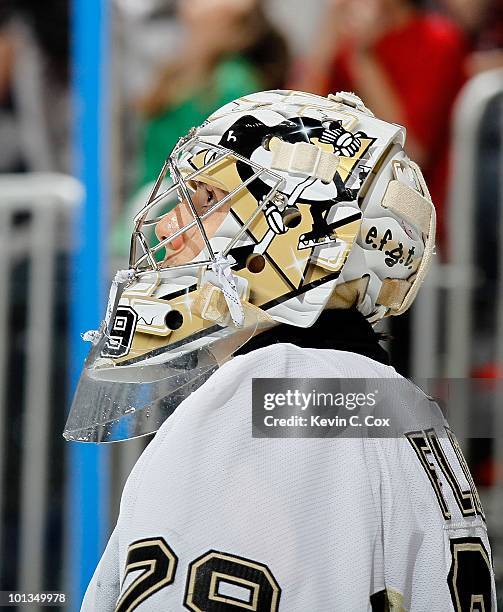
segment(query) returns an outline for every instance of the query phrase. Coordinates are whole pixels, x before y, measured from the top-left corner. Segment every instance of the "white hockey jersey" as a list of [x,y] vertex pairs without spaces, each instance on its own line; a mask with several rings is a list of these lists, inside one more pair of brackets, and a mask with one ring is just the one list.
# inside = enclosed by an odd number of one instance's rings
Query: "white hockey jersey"
[[437,436],[427,420],[407,437],[383,439],[268,439],[252,437],[251,394],[252,378],[400,378],[394,369],[357,354],[343,351],[300,348],[290,344],[278,344],[232,359],[176,409],[138,460],[124,488],[118,521],[90,584],[81,609],[87,611],[177,611],[340,612],[381,611],[440,612],[496,609],[493,571],[485,521],[476,490],[454,436]]

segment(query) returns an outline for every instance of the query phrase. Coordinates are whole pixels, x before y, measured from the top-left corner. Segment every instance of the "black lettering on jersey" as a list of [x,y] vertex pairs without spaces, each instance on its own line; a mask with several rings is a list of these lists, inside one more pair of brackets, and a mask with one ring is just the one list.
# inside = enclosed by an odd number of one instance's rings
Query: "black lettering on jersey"
[[210,551],[190,564],[185,597],[184,606],[190,610],[197,612],[236,612],[246,610],[257,612],[274,612],[278,611],[281,590],[274,577],[266,565],[237,556],[215,551]]
[[434,429],[429,429],[426,432],[430,446],[432,449],[444,475],[452,490],[458,506],[463,516],[474,516],[476,513],[471,489],[463,490],[462,489],[440,443],[437,435]]
[[143,573],[135,579],[121,596],[116,606],[115,612],[131,612],[150,596],[156,592],[174,582],[175,573],[178,561],[177,557],[162,537],[134,541],[128,548],[123,586],[129,573],[144,569]]
[[446,428],[447,439],[450,443],[469,486],[468,489],[463,490],[455,473],[447,458],[443,447],[434,429],[430,429],[423,431],[410,432],[405,434],[415,451],[430,480],[445,520],[451,519],[451,513],[442,490],[442,485],[434,465],[429,461],[429,457],[433,455],[446,481],[452,490],[456,503],[464,517],[479,515],[484,521],[485,518],[479,496],[467,464],[455,435],[450,429]]
[[444,519],[449,520],[451,516],[447,503],[442,491],[442,485],[434,465],[428,460],[432,453],[431,449],[424,431],[408,432],[405,435],[409,441],[413,448],[429,479],[438,501]]
[[448,578],[448,583],[454,610],[458,612],[493,612],[492,583],[492,568],[489,556],[480,538],[476,537],[450,539],[450,545],[452,560]]
[[480,499],[476,486],[458,441],[454,433],[448,428],[446,428],[447,434],[465,476],[470,487],[476,512],[485,522],[486,519]]

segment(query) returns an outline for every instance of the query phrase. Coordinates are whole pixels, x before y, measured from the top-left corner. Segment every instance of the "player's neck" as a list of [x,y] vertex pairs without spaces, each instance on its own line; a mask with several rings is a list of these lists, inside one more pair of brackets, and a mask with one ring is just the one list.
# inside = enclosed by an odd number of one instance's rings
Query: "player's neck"
[[304,348],[317,348],[343,350],[361,354],[385,364],[389,363],[388,353],[379,343],[380,335],[375,332],[370,324],[360,312],[354,309],[346,310],[337,310],[325,310],[314,325],[308,328],[301,328],[283,324],[274,327],[260,333],[244,345],[235,355],[244,354],[275,343],[291,343]]

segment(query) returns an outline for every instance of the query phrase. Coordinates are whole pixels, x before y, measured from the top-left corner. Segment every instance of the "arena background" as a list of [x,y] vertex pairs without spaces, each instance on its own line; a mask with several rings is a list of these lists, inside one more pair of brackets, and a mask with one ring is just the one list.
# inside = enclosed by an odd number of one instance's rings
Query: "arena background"
[[[128,259],[119,244],[128,211],[142,199],[137,180],[144,117],[138,102],[164,64],[179,56],[185,32],[173,0],[52,0],[44,3],[0,0],[0,430],[0,590],[25,592],[58,591],[68,594],[65,609],[76,610],[115,521],[123,483],[148,438],[106,448],[64,442],[61,435],[69,404],[87,349],[80,333],[97,327],[103,313],[111,277]],[[451,420],[473,472],[486,511],[498,581],[503,578],[503,405],[494,405],[492,438],[474,439],[469,432],[482,402],[494,402],[503,376],[503,217],[503,71],[501,11],[488,0],[472,1],[440,0],[425,3],[422,8],[450,19],[466,38],[466,79],[449,113],[439,107],[442,122],[450,129],[451,166],[442,213],[445,234],[430,275],[404,325],[386,328],[393,361],[404,374],[418,378],[484,379],[481,400],[464,399]],[[335,7],[358,0],[269,0],[264,3],[269,20],[289,44],[291,60],[285,87],[309,83],[309,76],[331,66],[318,39]],[[425,97],[438,94],[426,89]]]

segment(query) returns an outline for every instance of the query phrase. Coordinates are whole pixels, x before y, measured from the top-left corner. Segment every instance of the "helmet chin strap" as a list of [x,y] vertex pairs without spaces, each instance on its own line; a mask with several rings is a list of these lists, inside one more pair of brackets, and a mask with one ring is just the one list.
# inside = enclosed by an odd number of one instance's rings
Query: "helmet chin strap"
[[210,264],[210,268],[213,273],[208,279],[222,291],[232,319],[236,327],[243,327],[245,318],[244,310],[239,296],[233,274],[231,268],[231,263],[228,258],[220,254],[216,254],[214,261]]

